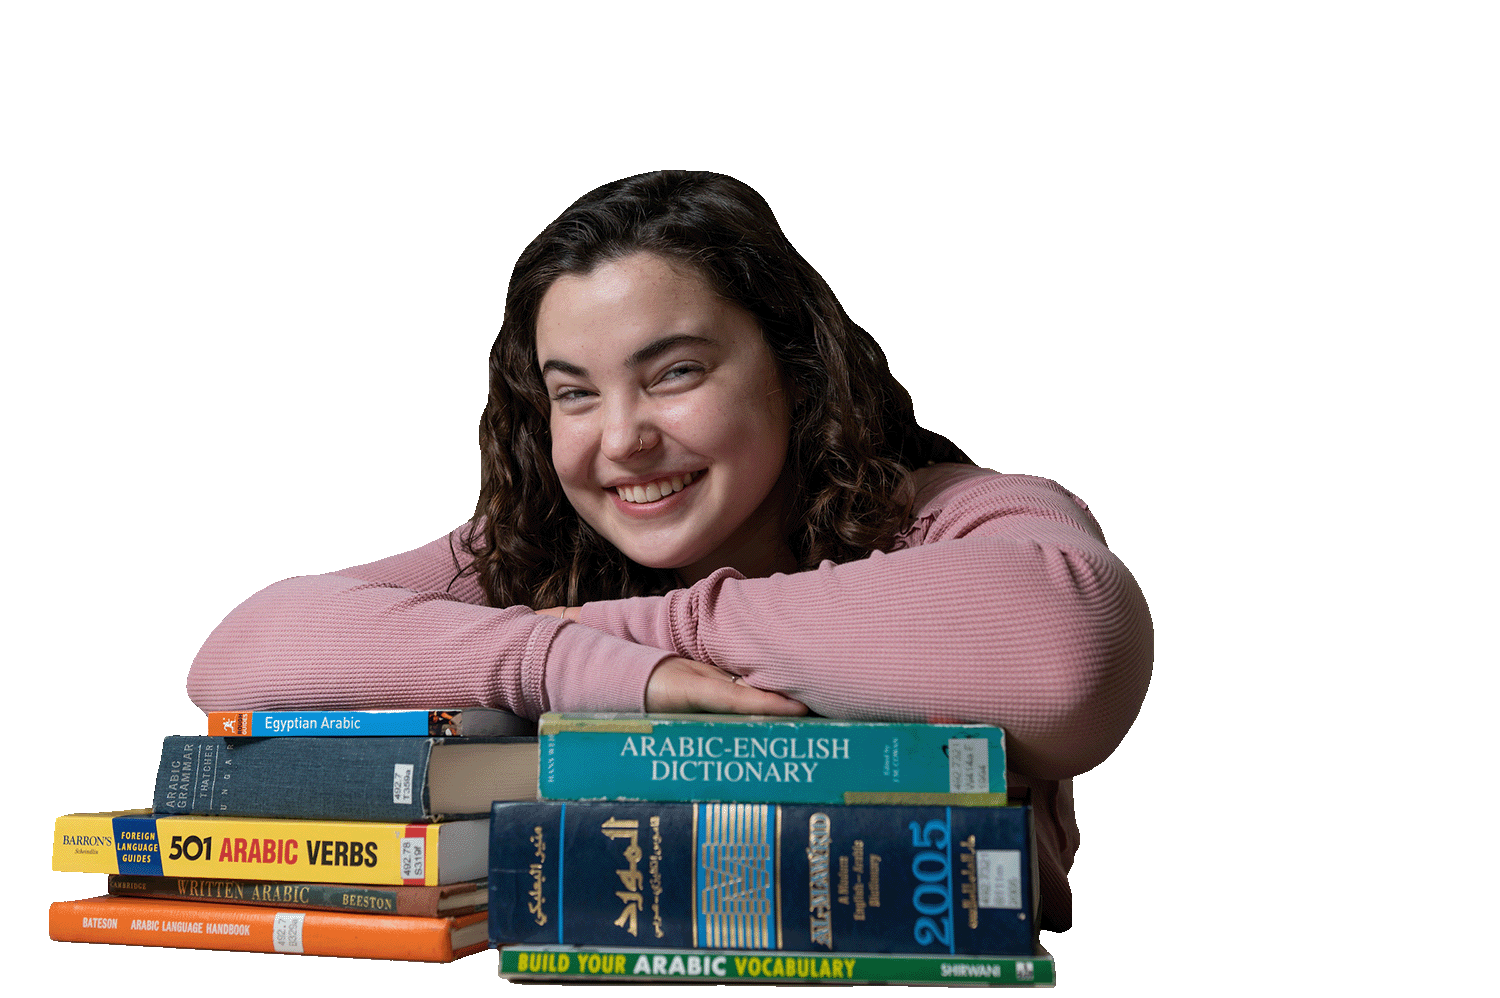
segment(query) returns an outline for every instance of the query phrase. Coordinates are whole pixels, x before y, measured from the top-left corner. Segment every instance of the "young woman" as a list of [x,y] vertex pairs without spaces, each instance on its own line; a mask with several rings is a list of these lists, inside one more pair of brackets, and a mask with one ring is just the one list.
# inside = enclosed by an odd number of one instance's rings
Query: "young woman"
[[1044,929],[1065,930],[1072,920],[1066,873],[1078,841],[1069,779],[1104,760],[1134,721],[1150,677],[1153,632],[1144,598],[1082,501],[1049,480],[979,470],[947,439],[920,428],[876,341],[849,319],[824,281],[787,241],[767,204],[750,187],[722,175],[668,171],[609,183],[578,200],[524,250],[511,278],[502,327],[490,355],[490,395],[481,421],[482,483],[474,518],[429,546],[329,575],[288,579],[251,596],[212,633],[191,669],[188,693],[204,709],[376,707],[491,704],[534,718],[545,710],[707,711],[999,724],[1006,729],[1011,784],[1031,787],[1037,818]]

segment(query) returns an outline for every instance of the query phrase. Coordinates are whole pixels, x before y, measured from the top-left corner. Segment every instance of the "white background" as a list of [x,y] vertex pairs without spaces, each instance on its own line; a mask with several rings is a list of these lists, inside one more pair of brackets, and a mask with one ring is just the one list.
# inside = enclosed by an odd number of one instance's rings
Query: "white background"
[[1109,762],[1076,780],[1083,844],[1074,873],[1076,928],[1048,939],[1069,994],[1314,992],[1336,983],[1396,994],[1472,972],[1495,890],[1492,831],[1469,801],[1487,797],[1492,751],[1494,569],[1492,345],[1497,329],[1496,28],[1475,3],[1007,4],[913,8],[628,3],[556,5],[11,4],[0,17],[5,565],[3,583],[9,895],[4,904],[6,967],[68,993],[87,983],[128,995],[207,985],[358,989],[359,994],[500,989],[492,953],[439,967],[50,943],[45,905],[102,891],[102,878],[47,870],[53,817],[148,803],[161,735],[202,730],[182,680],[201,639],[236,602],[275,579],[356,564],[431,540],[472,512],[486,357],[515,255],[547,221],[596,184],[660,166],[735,174],[766,195],[790,237],[885,348],[924,421],[994,468],[1054,477],[1088,500],[1149,598],[1156,627],[1156,675],[1136,727]]

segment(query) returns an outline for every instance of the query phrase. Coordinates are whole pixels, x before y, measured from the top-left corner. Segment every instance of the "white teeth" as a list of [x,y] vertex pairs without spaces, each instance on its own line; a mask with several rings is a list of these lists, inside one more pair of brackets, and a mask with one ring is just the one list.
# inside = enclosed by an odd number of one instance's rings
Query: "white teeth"
[[623,485],[616,488],[617,494],[627,502],[636,503],[652,502],[681,490],[697,478],[697,471],[687,474],[640,485]]

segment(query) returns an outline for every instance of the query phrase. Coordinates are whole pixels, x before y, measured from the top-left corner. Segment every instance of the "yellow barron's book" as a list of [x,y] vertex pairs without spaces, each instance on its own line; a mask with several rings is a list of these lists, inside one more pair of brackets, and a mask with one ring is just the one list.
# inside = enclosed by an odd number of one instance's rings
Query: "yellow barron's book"
[[434,886],[484,878],[487,873],[488,819],[413,824],[204,816],[172,817],[141,810],[69,815],[56,819],[52,869],[67,872],[290,880],[331,883]]

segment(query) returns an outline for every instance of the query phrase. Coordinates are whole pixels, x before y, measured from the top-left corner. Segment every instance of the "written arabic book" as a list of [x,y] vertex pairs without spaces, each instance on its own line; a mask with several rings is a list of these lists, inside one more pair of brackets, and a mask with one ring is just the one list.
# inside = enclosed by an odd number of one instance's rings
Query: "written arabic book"
[[434,887],[398,885],[383,886],[262,879],[251,880],[111,874],[108,879],[109,894],[208,903],[245,904],[286,908],[302,908],[390,915],[430,917],[465,914],[486,909],[488,901],[487,881],[478,880]]

